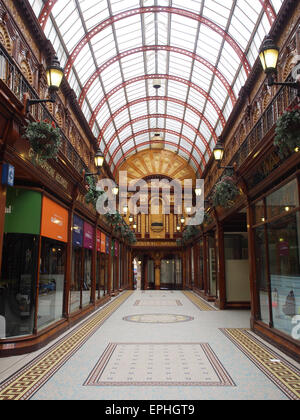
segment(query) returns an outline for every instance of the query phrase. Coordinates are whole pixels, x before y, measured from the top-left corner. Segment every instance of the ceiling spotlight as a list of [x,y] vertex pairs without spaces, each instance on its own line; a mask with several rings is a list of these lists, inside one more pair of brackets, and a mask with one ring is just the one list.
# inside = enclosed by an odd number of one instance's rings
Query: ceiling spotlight
[[158,90],[159,89],[161,88],[162,84],[160,79],[154,79],[153,82],[153,87]]

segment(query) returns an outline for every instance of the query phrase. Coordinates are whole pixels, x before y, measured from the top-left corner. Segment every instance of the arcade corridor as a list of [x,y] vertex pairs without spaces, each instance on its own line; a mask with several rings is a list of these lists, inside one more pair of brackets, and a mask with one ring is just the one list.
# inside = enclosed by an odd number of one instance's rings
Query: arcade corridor
[[127,291],[122,294],[42,351],[31,355],[8,358],[1,361],[0,378],[0,399],[65,400],[108,400],[112,401],[131,400],[214,400],[226,399],[243,400],[299,400],[300,365],[270,346],[249,330],[249,311],[220,311],[191,292],[171,291]]

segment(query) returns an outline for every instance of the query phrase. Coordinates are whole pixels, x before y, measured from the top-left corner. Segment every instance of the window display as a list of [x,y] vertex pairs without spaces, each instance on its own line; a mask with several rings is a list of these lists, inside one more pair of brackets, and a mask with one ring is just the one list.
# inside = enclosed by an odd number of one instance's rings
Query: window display
[[63,315],[64,290],[65,274],[66,245],[48,238],[42,238],[41,263],[40,269],[39,284],[38,314],[37,325],[39,331],[52,323],[62,319]]
[[94,245],[94,230],[93,226],[85,222],[84,223],[84,240],[83,244],[84,250],[84,271],[83,275],[82,294],[82,307],[88,306],[91,302],[92,278],[92,264]]
[[267,217],[262,220],[264,224],[255,228],[256,260],[256,271],[260,306],[261,320],[295,339],[299,340],[300,336],[295,329],[299,321],[300,312],[300,221],[298,180],[294,179],[268,196],[265,201],[264,213]]
[[32,235],[12,234],[4,234],[2,270],[0,284],[0,316],[1,320],[0,339],[29,335],[33,334],[34,324],[36,293],[37,261],[38,257],[38,236]]
[[73,246],[72,251],[72,267],[71,276],[70,293],[70,297],[69,312],[72,313],[80,309],[81,305],[81,294],[82,272],[82,257],[83,235],[83,220],[76,215],[75,214],[73,219],[72,242]]

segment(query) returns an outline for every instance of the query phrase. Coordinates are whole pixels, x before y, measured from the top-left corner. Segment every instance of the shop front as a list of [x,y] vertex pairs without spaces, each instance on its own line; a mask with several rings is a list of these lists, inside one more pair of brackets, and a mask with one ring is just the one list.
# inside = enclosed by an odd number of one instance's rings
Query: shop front
[[255,266],[257,282],[257,306],[258,320],[267,326],[278,331],[299,342],[300,338],[300,222],[299,193],[299,180],[295,177],[273,189],[273,190],[256,201],[253,206],[254,221],[255,255]]
[[7,193],[7,202],[3,243],[3,260],[1,278],[1,302],[0,306],[2,323],[1,339],[31,335],[40,331],[63,318],[64,308],[65,275],[66,269],[66,244],[68,240],[68,211],[64,208],[39,192],[25,189],[10,188]]

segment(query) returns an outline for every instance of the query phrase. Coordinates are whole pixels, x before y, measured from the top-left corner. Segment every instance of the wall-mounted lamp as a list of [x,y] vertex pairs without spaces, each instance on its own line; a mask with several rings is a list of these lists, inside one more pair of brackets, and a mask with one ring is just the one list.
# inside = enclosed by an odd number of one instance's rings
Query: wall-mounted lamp
[[26,107],[26,114],[28,114],[31,106],[41,103],[55,103],[56,99],[55,98],[55,94],[59,89],[61,85],[64,75],[64,71],[61,67],[57,57],[54,56],[50,65],[47,67],[46,72],[48,88],[50,95],[50,99],[27,99],[25,107]]
[[234,167],[232,166],[227,166],[223,167],[222,168],[221,163],[224,157],[225,149],[221,140],[222,139],[219,139],[213,151],[214,158],[217,163],[218,161],[218,169],[232,169],[233,171]]
[[129,217],[129,223],[132,223],[134,220],[133,216],[131,214]]
[[279,55],[279,49],[278,47],[270,36],[267,36],[264,40],[262,46],[260,50],[259,55],[264,72],[267,74],[268,86],[278,85],[279,86],[287,86],[291,88],[296,89],[298,97],[300,97],[300,81],[294,82],[274,82],[274,78],[277,72],[277,68]]
[[180,220],[183,225],[185,222],[185,218],[182,216]]
[[119,188],[120,187],[116,186],[112,188],[112,191],[113,195],[117,196],[119,192]]
[[202,194],[202,188],[198,187],[196,188],[195,189],[195,193],[197,197],[200,197]]
[[86,173],[84,174],[85,178],[89,176],[98,175],[100,175],[101,168],[103,167],[104,161],[104,156],[101,151],[99,148],[96,154],[94,159],[96,168],[97,168],[97,173]]

